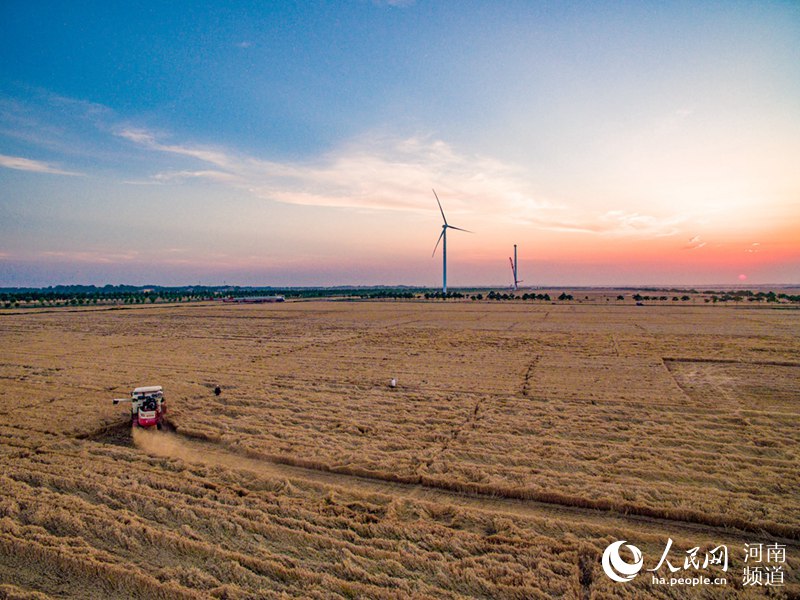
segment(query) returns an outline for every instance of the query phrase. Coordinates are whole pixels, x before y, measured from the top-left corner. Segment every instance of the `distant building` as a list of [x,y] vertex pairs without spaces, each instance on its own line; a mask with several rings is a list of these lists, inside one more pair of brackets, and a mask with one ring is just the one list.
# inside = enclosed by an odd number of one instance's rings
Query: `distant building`
[[230,303],[246,303],[251,304],[284,302],[286,298],[282,295],[272,295],[270,296],[235,297],[228,297],[223,299],[223,302]]

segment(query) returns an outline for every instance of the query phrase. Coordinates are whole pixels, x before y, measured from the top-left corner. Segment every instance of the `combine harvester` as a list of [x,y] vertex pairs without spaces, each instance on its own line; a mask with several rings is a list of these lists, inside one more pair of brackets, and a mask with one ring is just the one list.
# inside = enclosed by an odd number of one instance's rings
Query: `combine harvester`
[[147,386],[135,388],[131,394],[131,398],[119,399],[113,399],[113,404],[116,405],[122,402],[131,402],[131,424],[144,428],[150,428],[154,426],[161,431],[166,409],[162,386]]

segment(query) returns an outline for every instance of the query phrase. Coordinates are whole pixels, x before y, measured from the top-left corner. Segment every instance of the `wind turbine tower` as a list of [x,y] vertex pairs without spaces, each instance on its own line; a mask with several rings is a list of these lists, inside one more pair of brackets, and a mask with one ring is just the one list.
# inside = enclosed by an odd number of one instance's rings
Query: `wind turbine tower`
[[510,264],[511,264],[513,279],[513,290],[516,291],[518,290],[518,284],[522,282],[522,281],[518,279],[518,273],[517,250],[517,246],[518,245],[514,244],[514,256],[513,260],[509,257]]
[[518,245],[514,244],[514,282],[515,292],[518,288],[518,282],[519,284],[518,275],[518,271],[517,250],[517,246]]
[[434,256],[440,242],[442,242],[443,250],[442,254],[443,258],[443,281],[442,288],[443,294],[447,294],[447,258],[446,235],[447,229],[453,229],[470,233],[472,232],[448,224],[442,207],[435,190],[432,190],[436,199],[438,205],[443,218],[442,230],[433,251],[432,256]]

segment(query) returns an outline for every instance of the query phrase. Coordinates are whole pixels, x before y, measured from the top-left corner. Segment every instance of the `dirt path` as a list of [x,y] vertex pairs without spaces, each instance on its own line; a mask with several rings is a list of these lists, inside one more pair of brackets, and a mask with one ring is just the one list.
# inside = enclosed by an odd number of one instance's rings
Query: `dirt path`
[[[315,488],[324,493],[335,487],[345,493],[356,493],[366,495],[376,494],[415,501],[449,505],[466,509],[525,518],[551,518],[564,522],[564,530],[569,531],[571,522],[582,526],[595,525],[606,530],[610,527],[620,527],[628,530],[633,526],[643,532],[658,535],[676,535],[696,536],[700,533],[714,540],[745,541],[752,539],[752,533],[728,528],[676,520],[617,513],[612,511],[575,507],[536,501],[457,492],[418,484],[394,482],[283,464],[245,456],[210,442],[188,438],[172,431],[143,430],[136,428],[133,432],[133,442],[141,450],[151,455],[169,458],[178,458],[189,463],[248,471],[261,475],[287,479],[302,487]],[[790,544],[795,541],[771,536]]]

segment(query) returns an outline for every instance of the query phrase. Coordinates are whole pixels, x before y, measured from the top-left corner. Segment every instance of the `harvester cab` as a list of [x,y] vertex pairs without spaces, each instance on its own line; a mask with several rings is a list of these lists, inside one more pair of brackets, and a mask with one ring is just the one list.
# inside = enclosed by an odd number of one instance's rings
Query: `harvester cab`
[[115,405],[121,402],[131,402],[131,423],[140,427],[149,428],[154,426],[161,430],[166,408],[162,386],[147,386],[145,387],[139,387],[134,389],[129,399],[113,399]]

